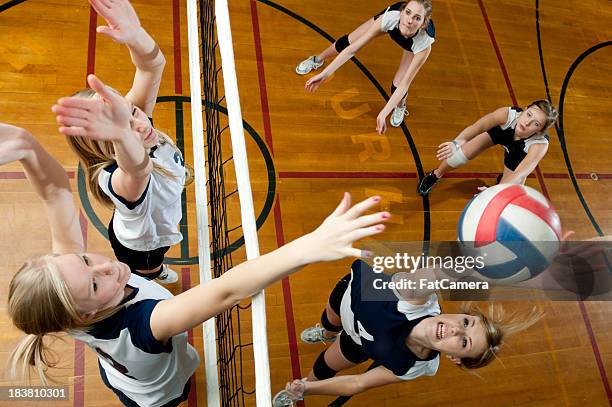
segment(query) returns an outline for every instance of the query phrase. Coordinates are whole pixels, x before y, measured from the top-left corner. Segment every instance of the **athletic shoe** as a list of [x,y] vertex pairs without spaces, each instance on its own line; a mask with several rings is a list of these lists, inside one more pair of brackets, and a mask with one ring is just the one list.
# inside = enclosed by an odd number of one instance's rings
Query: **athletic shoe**
[[307,74],[313,70],[316,70],[320,68],[324,63],[323,61],[319,62],[316,60],[316,56],[310,56],[305,60],[300,63],[296,68],[296,73],[300,75],[304,75]]
[[162,269],[160,275],[154,280],[157,282],[163,284],[172,284],[177,282],[179,278],[177,273],[166,265],[162,265]]
[[275,395],[272,401],[273,407],[287,407],[294,406],[294,403],[298,401],[303,400],[303,397],[294,397],[290,396],[286,390],[282,390]]
[[417,187],[417,191],[419,195],[424,196],[428,195],[433,187],[439,180],[439,179],[435,174],[433,170],[424,176],[420,181]]
[[305,343],[311,344],[322,343],[328,343],[336,341],[336,336],[328,337],[324,336],[325,329],[318,324],[315,325],[315,326],[304,329],[301,333],[301,340]]
[[399,107],[395,107],[391,116],[390,121],[391,126],[396,127],[400,127],[404,120],[404,117],[409,115],[409,111],[408,113],[405,103],[403,106]]

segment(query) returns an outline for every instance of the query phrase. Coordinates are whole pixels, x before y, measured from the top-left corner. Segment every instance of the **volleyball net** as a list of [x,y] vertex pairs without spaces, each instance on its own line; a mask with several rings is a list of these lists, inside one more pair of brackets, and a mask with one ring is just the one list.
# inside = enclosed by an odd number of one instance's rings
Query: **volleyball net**
[[[233,266],[232,253],[244,243],[247,260],[257,257],[259,252],[243,127],[235,69],[227,0],[187,0],[189,58],[196,199],[196,214],[198,230],[200,281],[205,282],[220,276]],[[208,406],[243,406],[247,405],[270,406],[271,398],[265,311],[265,298],[262,291],[251,300],[237,305],[204,324],[203,329],[207,400]],[[222,78],[224,87],[218,85]]]

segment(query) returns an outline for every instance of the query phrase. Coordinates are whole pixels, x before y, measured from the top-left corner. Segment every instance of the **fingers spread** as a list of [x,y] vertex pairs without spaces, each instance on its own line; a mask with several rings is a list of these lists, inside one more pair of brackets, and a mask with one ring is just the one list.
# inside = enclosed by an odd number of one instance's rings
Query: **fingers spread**
[[84,109],[75,108],[71,108],[59,105],[54,105],[51,109],[54,114],[60,116],[85,119],[89,117],[89,111]]
[[58,115],[57,117],[56,115],[56,121],[61,124],[65,126],[75,127],[81,127],[85,128],[89,125],[88,121],[84,119],[67,116],[62,116]]
[[385,225],[381,224],[359,229],[349,234],[348,237],[350,241],[354,242],[361,239],[381,233],[385,230]]
[[[66,97],[59,99],[56,106],[61,106],[67,108],[81,109],[90,111],[95,109],[100,103],[100,99],[89,99],[81,97],[74,96],[72,97]],[[51,109],[55,112],[53,108]]]
[[350,219],[355,219],[360,216],[366,211],[379,203],[381,199],[380,196],[373,196],[356,204],[346,212],[346,216]]
[[340,203],[332,213],[331,216],[339,216],[343,214],[350,208],[351,198],[349,193],[345,192],[342,199]]
[[87,135],[87,131],[82,127],[60,127],[59,130],[60,133],[65,135],[68,136],[85,136]]
[[389,212],[378,212],[378,213],[361,216],[354,221],[356,228],[361,228],[366,227],[383,222],[387,221],[391,216]]

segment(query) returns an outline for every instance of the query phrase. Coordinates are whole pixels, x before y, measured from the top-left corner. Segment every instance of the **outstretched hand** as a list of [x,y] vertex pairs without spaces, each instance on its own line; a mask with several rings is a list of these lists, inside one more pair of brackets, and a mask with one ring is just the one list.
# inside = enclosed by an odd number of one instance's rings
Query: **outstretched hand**
[[310,92],[315,92],[324,82],[327,78],[326,75],[323,75],[323,71],[307,80],[305,84],[305,89],[309,91]]
[[97,27],[97,32],[108,36],[118,43],[125,44],[131,43],[136,37],[141,25],[138,17],[134,9],[128,0],[88,0],[97,13],[103,17],[106,21],[107,25]]
[[305,255],[308,263],[337,260],[347,257],[370,257],[368,253],[352,247],[353,243],[363,238],[381,233],[386,227],[381,223],[387,221],[391,215],[387,212],[382,212],[366,215],[364,213],[378,204],[382,198],[378,196],[371,197],[352,206],[350,194],[346,193],[339,205],[324,221],[316,230],[305,236],[309,240],[308,251]]
[[80,136],[109,141],[121,139],[130,129],[131,112],[126,99],[118,93],[107,86],[94,75],[89,75],[87,79],[89,85],[99,96],[98,98],[68,97],[59,99],[57,104],[50,109],[55,113],[57,122],[61,124],[59,132],[67,136]]

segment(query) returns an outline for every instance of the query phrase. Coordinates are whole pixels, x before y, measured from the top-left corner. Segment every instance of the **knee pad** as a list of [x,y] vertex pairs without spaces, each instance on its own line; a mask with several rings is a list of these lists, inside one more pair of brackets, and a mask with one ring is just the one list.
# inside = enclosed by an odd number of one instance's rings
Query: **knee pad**
[[324,357],[325,351],[323,351],[318,357],[314,364],[313,369],[314,374],[317,379],[322,380],[330,378],[335,376],[339,371],[334,370],[329,367],[325,361]]
[[454,168],[457,168],[467,163],[469,160],[465,155],[462,150],[461,147],[457,147],[456,151],[450,157],[446,159],[448,165]]
[[327,316],[327,311],[325,310],[324,309],[321,318],[321,324],[327,331],[334,332],[338,332],[342,331],[343,327],[335,325],[330,322]]
[[346,34],[338,39],[335,43],[335,48],[339,54],[341,52],[345,49],[350,45],[349,41],[348,34]]

